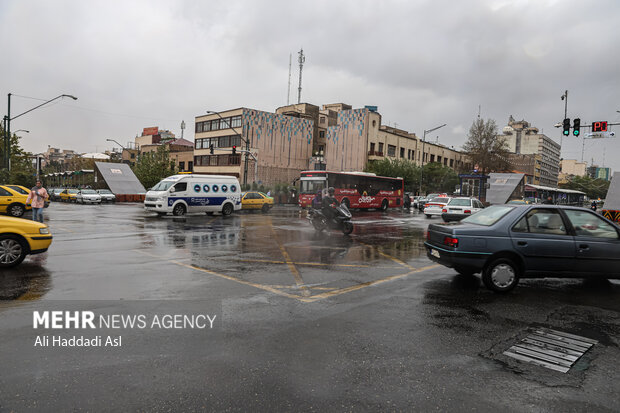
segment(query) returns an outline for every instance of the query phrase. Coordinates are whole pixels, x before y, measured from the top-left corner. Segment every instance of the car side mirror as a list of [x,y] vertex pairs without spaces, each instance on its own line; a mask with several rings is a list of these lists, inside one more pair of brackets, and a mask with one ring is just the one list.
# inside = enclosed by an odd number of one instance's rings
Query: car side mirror
[[171,193],[177,192],[176,191],[175,187],[171,187],[169,190],[170,194]]

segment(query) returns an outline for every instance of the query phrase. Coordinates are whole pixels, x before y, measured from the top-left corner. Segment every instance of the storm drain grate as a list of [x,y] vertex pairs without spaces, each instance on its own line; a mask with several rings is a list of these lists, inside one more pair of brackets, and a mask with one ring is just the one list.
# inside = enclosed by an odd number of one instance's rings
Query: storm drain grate
[[502,354],[523,361],[561,372],[566,373],[577,360],[598,341],[546,328],[536,328],[533,332],[518,343],[507,350]]

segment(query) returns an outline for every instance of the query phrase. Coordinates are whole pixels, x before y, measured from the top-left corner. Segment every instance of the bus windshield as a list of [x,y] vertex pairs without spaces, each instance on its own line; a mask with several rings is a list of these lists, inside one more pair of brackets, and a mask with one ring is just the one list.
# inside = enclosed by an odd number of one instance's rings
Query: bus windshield
[[301,180],[301,194],[315,194],[326,187],[326,181],[327,180],[322,179],[311,180]]

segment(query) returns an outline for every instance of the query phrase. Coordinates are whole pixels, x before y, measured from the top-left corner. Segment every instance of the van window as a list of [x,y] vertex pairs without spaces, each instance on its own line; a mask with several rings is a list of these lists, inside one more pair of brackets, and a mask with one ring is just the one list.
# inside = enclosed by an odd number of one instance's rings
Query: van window
[[183,192],[187,190],[187,182],[178,182],[178,183],[174,185],[175,191],[178,192]]
[[161,181],[150,190],[155,191],[165,191],[172,186],[173,182],[174,181]]

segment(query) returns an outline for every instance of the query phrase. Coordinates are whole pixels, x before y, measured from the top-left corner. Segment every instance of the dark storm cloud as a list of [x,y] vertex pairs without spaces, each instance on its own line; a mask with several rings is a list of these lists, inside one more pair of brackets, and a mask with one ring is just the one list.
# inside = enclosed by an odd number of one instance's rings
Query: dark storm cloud
[[[561,94],[569,89],[568,117],[581,117],[583,123],[599,120],[617,121],[620,58],[614,49],[619,37],[620,4],[615,1],[362,1],[260,1],[156,2],[4,1],[0,6],[0,42],[8,63],[0,67],[1,91],[48,99],[61,93],[77,94],[78,102],[64,102],[20,119],[19,128],[32,129],[26,148],[41,152],[48,144],[85,151],[104,150],[108,136],[126,143],[144,127],[157,125],[180,134],[179,125],[183,118],[188,124],[185,137],[192,137],[192,119],[206,110],[220,110],[243,106],[272,111],[286,103],[289,53],[293,60],[290,100],[296,102],[298,74],[297,52],[302,46],[307,57],[303,73],[302,100],[316,104],[343,102],[359,107],[368,104],[378,105],[384,121],[419,134],[444,122],[449,125],[431,136],[450,146],[461,146],[480,106],[483,118],[494,118],[502,128],[510,115],[529,121],[559,142],[561,133],[552,126],[565,115]],[[586,141],[586,158],[602,164],[602,150],[607,149],[606,164],[620,170],[620,158],[609,155],[620,146],[613,140]],[[563,157],[581,159],[582,140],[568,137],[563,140]],[[37,101],[16,97],[13,112],[33,106]]]

